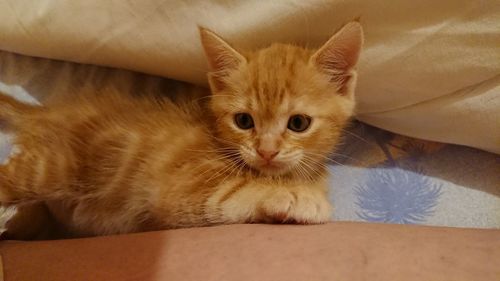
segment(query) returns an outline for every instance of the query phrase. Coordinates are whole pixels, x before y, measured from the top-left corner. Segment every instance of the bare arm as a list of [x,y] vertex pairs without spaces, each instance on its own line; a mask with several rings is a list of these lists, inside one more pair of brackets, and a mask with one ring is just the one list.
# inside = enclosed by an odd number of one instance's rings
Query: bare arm
[[385,280],[500,280],[500,230],[462,229],[350,223],[334,223],[326,225],[306,226],[282,225],[239,225],[166,231],[87,239],[38,242],[0,242],[0,251],[3,261],[5,280],[75,280],[220,280]]

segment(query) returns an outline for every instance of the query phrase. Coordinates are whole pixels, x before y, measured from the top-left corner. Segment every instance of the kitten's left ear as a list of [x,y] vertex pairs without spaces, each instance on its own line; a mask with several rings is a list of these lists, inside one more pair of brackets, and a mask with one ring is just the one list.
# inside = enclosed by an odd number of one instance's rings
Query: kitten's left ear
[[240,64],[246,61],[245,57],[238,52],[219,36],[213,32],[200,26],[199,29],[201,41],[203,47],[210,67],[209,81],[212,87],[215,87],[215,90],[222,90],[225,86],[225,79],[230,72],[231,71],[237,69]]
[[350,94],[354,82],[352,78],[355,75],[354,68],[358,61],[364,39],[362,25],[357,21],[353,21],[346,24],[321,47],[311,58],[311,62],[315,64],[319,69],[331,77],[330,80],[338,85],[338,93],[342,95],[346,95]]

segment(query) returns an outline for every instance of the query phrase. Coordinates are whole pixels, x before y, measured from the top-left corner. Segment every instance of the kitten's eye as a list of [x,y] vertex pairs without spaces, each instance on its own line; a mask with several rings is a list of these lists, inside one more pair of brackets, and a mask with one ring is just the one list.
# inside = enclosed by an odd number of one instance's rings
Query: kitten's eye
[[310,116],[302,115],[297,114],[299,115],[294,115],[290,117],[287,127],[291,130],[297,132],[303,132],[310,126],[311,120]]
[[236,113],[234,118],[236,125],[240,128],[245,130],[250,129],[254,127],[254,123],[251,115],[247,113]]

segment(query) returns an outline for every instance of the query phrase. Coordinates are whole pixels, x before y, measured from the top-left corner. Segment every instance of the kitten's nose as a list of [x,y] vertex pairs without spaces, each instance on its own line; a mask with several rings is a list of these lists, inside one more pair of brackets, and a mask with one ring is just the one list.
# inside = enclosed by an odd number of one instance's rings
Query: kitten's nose
[[277,154],[278,156],[279,151],[277,150],[267,150],[257,149],[257,153],[261,156],[260,157],[267,161],[269,161],[273,159]]

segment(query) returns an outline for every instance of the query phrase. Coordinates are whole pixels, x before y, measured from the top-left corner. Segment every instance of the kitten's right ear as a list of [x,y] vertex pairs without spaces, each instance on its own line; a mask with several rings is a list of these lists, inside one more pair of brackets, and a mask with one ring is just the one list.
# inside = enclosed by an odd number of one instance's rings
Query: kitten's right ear
[[199,28],[201,42],[205,52],[210,69],[209,78],[210,85],[216,89],[213,90],[222,90],[225,86],[225,79],[231,71],[237,69],[240,64],[246,62],[246,58],[232,47],[219,36],[213,32],[200,26]]

